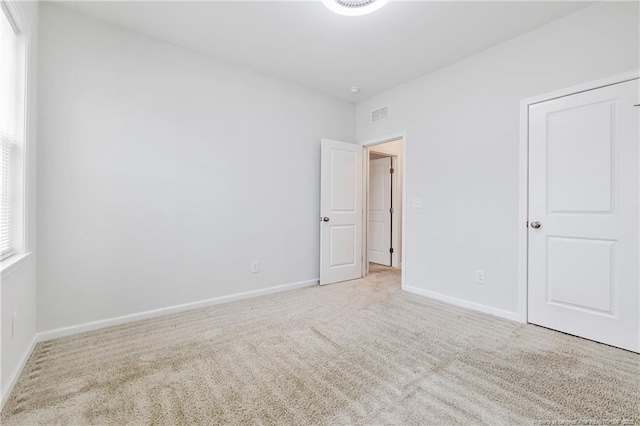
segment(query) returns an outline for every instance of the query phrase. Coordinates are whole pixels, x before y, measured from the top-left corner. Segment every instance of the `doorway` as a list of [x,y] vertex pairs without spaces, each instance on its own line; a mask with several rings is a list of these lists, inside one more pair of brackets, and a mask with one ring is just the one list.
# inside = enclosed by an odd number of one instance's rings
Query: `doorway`
[[390,267],[400,268],[402,256],[401,244],[402,222],[402,175],[401,170],[403,143],[402,139],[398,139],[367,147],[365,158],[368,158],[368,170],[365,176],[367,182],[365,186],[366,190],[366,240],[366,251],[368,263]]
[[381,268],[395,268],[400,271],[402,284],[404,281],[403,261],[406,227],[403,226],[406,210],[403,204],[405,200],[403,182],[406,171],[402,164],[406,139],[403,132],[393,137],[356,144],[326,139],[321,139],[320,196],[320,284],[322,285],[361,278],[369,274],[369,242],[368,233],[369,213],[369,167],[370,155],[373,151],[378,157],[388,157],[393,169],[388,171],[392,176],[388,186],[393,190],[390,201],[392,215],[387,218],[391,229],[385,244],[388,258],[385,262],[392,266],[377,266]]
[[367,230],[368,234],[368,252],[369,262],[384,266],[392,266],[393,247],[392,240],[393,206],[392,208],[393,196],[392,181],[394,169],[392,157],[370,151],[369,158],[369,197]]

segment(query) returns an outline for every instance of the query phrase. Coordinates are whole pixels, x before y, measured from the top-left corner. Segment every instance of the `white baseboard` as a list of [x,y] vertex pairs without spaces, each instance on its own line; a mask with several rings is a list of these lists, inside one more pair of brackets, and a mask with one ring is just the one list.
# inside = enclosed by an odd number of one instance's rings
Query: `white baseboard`
[[38,341],[36,334],[24,353],[16,369],[14,370],[10,380],[6,388],[2,390],[2,397],[0,401],[0,412],[1,412],[12,391],[29,359]]
[[493,315],[499,317],[518,322],[520,322],[520,316],[515,312],[507,311],[489,306],[449,296],[439,293],[412,286],[403,286],[402,289],[407,292],[423,296],[457,306],[474,310]]
[[46,341],[85,332],[142,320],[188,311],[260,296],[317,285],[320,279],[315,279],[282,285],[246,292],[223,296],[205,300],[176,305],[132,314],[75,325],[37,333],[36,337],[38,342]]

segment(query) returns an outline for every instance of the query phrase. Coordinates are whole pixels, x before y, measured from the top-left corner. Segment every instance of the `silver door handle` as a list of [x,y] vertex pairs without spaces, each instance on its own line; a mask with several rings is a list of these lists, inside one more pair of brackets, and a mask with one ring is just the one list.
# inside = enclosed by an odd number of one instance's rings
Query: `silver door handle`
[[328,217],[323,217],[320,219],[324,222],[329,222],[330,220],[330,218]]
[[537,221],[533,221],[535,222],[531,222],[531,227],[535,229],[537,229],[541,227],[541,223]]

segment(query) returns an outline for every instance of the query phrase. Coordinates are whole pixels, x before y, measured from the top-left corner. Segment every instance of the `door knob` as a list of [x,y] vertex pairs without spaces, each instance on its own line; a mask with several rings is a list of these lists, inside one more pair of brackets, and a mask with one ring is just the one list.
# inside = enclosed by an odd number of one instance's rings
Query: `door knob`
[[531,227],[535,229],[537,229],[541,227],[541,223],[537,221],[533,221],[535,222],[531,222]]
[[330,218],[328,217],[324,217],[321,219],[325,222],[329,222],[330,220]]

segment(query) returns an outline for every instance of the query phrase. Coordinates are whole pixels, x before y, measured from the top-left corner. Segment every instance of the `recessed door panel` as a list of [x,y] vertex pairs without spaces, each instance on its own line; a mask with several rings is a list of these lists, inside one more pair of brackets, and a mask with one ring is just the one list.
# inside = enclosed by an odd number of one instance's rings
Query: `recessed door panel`
[[382,163],[376,163],[377,159],[370,162],[370,180],[369,207],[370,211],[377,212],[383,212],[388,204],[387,200],[389,197],[385,190],[388,186],[386,182],[389,176],[388,170],[390,162],[389,159],[380,159]]
[[356,231],[354,225],[343,225],[341,226],[333,226],[330,228],[331,240],[330,244],[332,248],[330,266],[335,267],[354,265],[355,263],[355,247]]
[[370,252],[372,251],[376,252],[380,252],[384,251],[385,241],[384,234],[385,236],[385,226],[384,222],[380,221],[373,221],[369,220],[369,233],[368,244]]
[[356,207],[356,166],[357,157],[355,152],[347,151],[337,148],[331,148],[331,205],[330,210],[333,212],[354,212]]
[[613,270],[614,241],[579,238],[548,237],[547,246],[547,268],[548,302],[570,307],[604,313],[612,314],[612,293],[614,286]]
[[549,113],[547,136],[549,196],[549,205],[550,213],[568,212],[573,213],[600,213],[611,212],[613,192],[612,188],[614,135],[612,131],[613,101],[607,101],[590,105],[580,106]]

